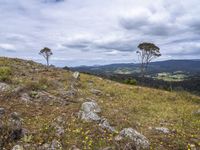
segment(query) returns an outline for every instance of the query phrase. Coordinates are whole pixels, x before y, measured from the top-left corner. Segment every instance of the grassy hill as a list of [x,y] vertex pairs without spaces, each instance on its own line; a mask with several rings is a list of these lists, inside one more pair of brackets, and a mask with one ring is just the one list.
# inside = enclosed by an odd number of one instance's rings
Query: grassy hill
[[[198,149],[200,146],[200,114],[196,113],[200,108],[200,97],[184,92],[171,92],[136,86],[131,86],[100,78],[95,76],[84,74],[80,74],[80,80],[74,81],[72,72],[57,68],[44,66],[31,61],[27,61],[18,59],[0,58],[0,85],[3,83],[9,86],[9,90],[4,90],[0,91],[0,108],[5,109],[5,114],[1,117],[0,136],[0,144],[1,148],[10,149],[17,144],[28,150],[33,149],[44,149],[50,145],[55,144],[59,145],[57,149],[61,149],[65,150],[78,148],[87,150],[92,149],[96,150],[105,148],[116,149],[125,149],[126,145],[132,141],[126,138],[121,141],[116,141],[115,138],[122,129],[130,127],[143,134],[151,143],[150,149],[171,150],[189,149],[194,146]],[[92,100],[96,101],[102,110],[100,115],[105,117],[109,122],[117,131],[113,132],[103,129],[96,123],[92,121],[88,122],[82,120],[78,117],[78,113],[83,103]],[[10,124],[10,117],[13,118],[13,112],[16,112],[21,121],[23,130],[27,132],[21,137],[9,137],[14,128]],[[168,134],[152,130],[157,127],[164,127],[170,129]],[[59,128],[62,133],[58,134]]]

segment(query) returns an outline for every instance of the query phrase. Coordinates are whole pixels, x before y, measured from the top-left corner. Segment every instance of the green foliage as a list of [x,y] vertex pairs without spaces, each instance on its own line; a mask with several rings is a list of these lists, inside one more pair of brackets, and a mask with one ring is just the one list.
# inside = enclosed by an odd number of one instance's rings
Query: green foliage
[[125,81],[124,79],[124,83],[132,85],[137,85],[137,81],[134,79],[126,79]]
[[0,67],[0,81],[10,81],[10,79],[11,73],[12,73],[10,68],[8,67]]

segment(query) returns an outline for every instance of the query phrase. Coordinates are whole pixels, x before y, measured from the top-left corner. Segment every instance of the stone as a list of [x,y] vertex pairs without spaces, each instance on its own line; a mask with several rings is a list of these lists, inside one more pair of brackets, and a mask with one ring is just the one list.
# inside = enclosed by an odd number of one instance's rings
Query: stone
[[21,101],[25,102],[27,105],[27,103],[31,103],[32,101],[31,102],[31,97],[26,93],[22,93],[21,96]]
[[107,119],[103,118],[104,119],[101,119],[99,126],[103,128],[104,129],[106,129],[112,132],[116,132],[115,128],[111,126]]
[[170,132],[171,131],[167,128],[163,127],[155,127],[154,130],[160,132],[164,133],[165,134],[169,134]]
[[94,101],[90,101],[92,102],[86,102],[82,104],[81,109],[83,111],[87,113],[92,111],[93,112],[97,113],[101,112],[101,110],[97,103]]
[[11,130],[10,137],[12,140],[16,140],[21,138],[23,136],[23,132],[21,118],[20,118],[18,113],[14,112],[13,114],[12,112],[9,122],[9,126]]
[[9,90],[10,88],[10,86],[8,84],[0,82],[0,92],[4,92]]
[[5,109],[4,108],[0,108],[0,117],[5,114]]
[[19,145],[15,145],[12,149],[13,150],[24,150],[24,148],[23,147]]
[[135,130],[131,128],[124,128],[115,139],[115,140],[119,141],[117,140],[122,140],[123,138],[127,138],[131,139],[134,144],[136,148],[136,150],[145,149],[149,149],[150,145],[150,143],[148,139],[146,137]]
[[79,117],[82,118],[80,119],[88,122],[93,121],[100,121],[101,119],[96,113],[92,112],[88,112],[80,111],[79,113]]
[[81,150],[75,145],[74,145],[69,149],[72,150]]
[[83,120],[90,122],[88,121],[99,121],[102,119],[96,114],[102,111],[101,110],[97,103],[94,101],[90,101],[92,102],[84,102],[81,107],[81,110],[79,112],[79,119],[80,117],[82,121]]
[[98,96],[102,94],[102,91],[96,89],[92,89],[90,90],[92,94],[94,94]]
[[58,141],[54,139],[51,144],[51,148],[50,146],[51,149],[49,150],[62,150],[62,144]]
[[73,73],[73,78],[78,79],[80,78],[80,73],[76,71],[76,72]]

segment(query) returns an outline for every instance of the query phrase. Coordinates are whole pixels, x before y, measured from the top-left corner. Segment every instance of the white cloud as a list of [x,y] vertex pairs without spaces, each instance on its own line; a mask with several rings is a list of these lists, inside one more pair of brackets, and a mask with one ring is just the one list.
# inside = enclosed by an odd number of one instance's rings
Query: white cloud
[[[200,53],[198,44],[200,41],[199,35],[200,31],[200,20],[197,16],[200,12],[200,0],[185,0],[173,2],[169,0],[157,0],[156,2],[152,0],[110,0],[106,1],[98,0],[66,0],[58,2],[55,0],[0,0],[0,17],[1,21],[0,28],[0,40],[1,56],[5,56],[27,58],[31,58],[35,60],[43,59],[38,55],[38,51],[45,46],[52,48],[54,55],[52,59],[59,61],[68,60],[66,65],[82,65],[82,63],[91,65],[104,62],[111,63],[118,61],[130,62],[137,57],[134,52],[139,42],[148,41],[153,42],[159,46],[163,55],[161,59],[173,58],[177,59],[189,56],[192,58],[200,58]],[[102,58],[107,60],[103,62]]]

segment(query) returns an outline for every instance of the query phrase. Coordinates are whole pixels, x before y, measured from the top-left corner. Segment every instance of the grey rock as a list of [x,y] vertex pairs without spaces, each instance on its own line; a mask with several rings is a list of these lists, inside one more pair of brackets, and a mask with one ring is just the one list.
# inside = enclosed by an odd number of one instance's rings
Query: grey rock
[[106,129],[112,132],[116,132],[115,128],[111,126],[107,119],[106,118],[102,118],[104,119],[101,119],[99,126],[103,128],[104,129]]
[[4,108],[0,108],[0,117],[5,114],[5,109]]
[[23,134],[22,123],[21,118],[20,118],[18,113],[14,112],[13,114],[12,112],[9,122],[9,126],[11,130],[10,137],[10,138],[14,140],[19,139],[23,136]]
[[4,92],[9,90],[10,88],[10,86],[8,84],[0,82],[0,92]]
[[69,149],[72,150],[81,150],[75,145],[74,145]]
[[135,144],[136,150],[145,149],[149,149],[150,145],[150,143],[148,139],[146,137],[135,130],[131,128],[126,128],[122,130],[116,138],[115,136],[115,140],[117,140],[117,141],[122,139],[126,137],[127,138],[131,139],[134,144]]
[[73,78],[78,79],[80,78],[80,73],[78,72],[74,72],[73,74]]
[[11,149],[14,150],[24,150],[23,146],[17,145],[16,145]]
[[81,109],[79,112],[79,118],[83,119],[81,120],[90,121],[99,121],[102,119],[96,114],[102,111],[101,110],[97,103],[93,101],[90,102],[86,102],[82,104]]
[[21,96],[21,101],[25,102],[27,105],[27,103],[31,103],[32,101],[31,102],[31,97],[26,93],[22,93]]
[[88,112],[80,111],[79,113],[79,117],[82,118],[80,119],[88,122],[93,121],[100,121],[101,119],[96,113],[91,111],[92,112]]
[[102,91],[97,89],[92,89],[90,90],[92,94],[94,94],[98,96],[102,94]]
[[49,150],[62,150],[62,144],[58,141],[54,139],[51,144],[51,146]]
[[160,132],[164,133],[165,134],[169,134],[170,132],[171,131],[167,128],[163,127],[155,127],[154,130]]
[[87,113],[89,112],[93,112],[97,113],[101,112],[101,110],[97,103],[94,101],[90,101],[92,102],[86,102],[82,104],[81,109],[83,111]]

